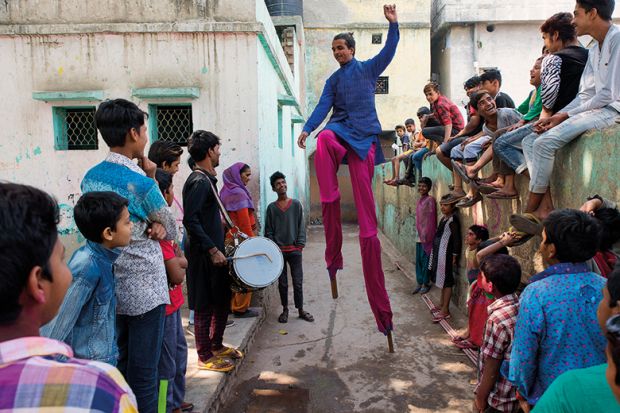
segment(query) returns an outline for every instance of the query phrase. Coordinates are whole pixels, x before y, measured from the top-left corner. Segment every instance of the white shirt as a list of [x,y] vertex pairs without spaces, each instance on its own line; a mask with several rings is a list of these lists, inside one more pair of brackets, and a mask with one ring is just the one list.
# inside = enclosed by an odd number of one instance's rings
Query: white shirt
[[588,59],[581,78],[578,96],[560,112],[567,112],[570,117],[583,112],[608,106],[620,112],[620,30],[617,26],[612,24],[609,29],[601,46],[595,41],[593,47],[589,49]]

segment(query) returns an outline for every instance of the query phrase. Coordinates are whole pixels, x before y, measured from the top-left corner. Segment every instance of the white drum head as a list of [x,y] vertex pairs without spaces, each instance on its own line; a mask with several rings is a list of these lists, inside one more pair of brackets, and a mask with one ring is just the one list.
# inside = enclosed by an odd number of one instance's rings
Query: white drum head
[[[268,286],[278,279],[283,269],[284,261],[282,254],[278,246],[270,239],[263,237],[253,237],[242,242],[235,251],[233,263],[234,269],[238,277],[246,284],[251,287],[258,288],[263,288]],[[265,255],[254,255],[256,254],[267,254]]]

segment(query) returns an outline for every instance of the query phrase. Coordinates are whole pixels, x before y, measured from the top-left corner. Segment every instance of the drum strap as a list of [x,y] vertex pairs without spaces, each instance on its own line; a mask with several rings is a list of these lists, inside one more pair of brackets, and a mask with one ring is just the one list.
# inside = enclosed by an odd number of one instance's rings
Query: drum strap
[[207,172],[199,168],[196,168],[195,171],[200,173],[204,175],[209,183],[211,187],[219,207],[221,213],[229,229],[235,229],[235,228],[239,231],[237,226],[233,222],[223,204],[216,188]]

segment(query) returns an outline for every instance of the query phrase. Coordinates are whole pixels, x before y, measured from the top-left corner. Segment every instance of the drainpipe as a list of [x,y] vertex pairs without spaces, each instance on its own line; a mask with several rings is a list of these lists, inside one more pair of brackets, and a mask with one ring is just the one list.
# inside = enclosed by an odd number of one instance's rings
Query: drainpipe
[[471,42],[473,50],[472,51],[472,60],[473,64],[474,74],[478,75],[479,68],[479,64],[478,41],[478,23],[474,22],[470,31],[472,37]]

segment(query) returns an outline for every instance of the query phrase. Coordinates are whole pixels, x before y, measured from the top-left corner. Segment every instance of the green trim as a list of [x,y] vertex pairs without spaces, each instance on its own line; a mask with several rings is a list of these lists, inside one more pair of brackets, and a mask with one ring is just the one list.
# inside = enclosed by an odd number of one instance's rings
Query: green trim
[[306,122],[304,118],[301,116],[294,114],[291,117],[291,122],[294,123],[299,123],[303,124]]
[[294,159],[295,155],[295,149],[296,151],[295,143],[296,145],[295,136],[295,124],[293,123],[291,123],[291,155]]
[[278,94],[278,104],[284,106],[296,106],[297,102],[294,96]]
[[55,91],[35,92],[31,93],[34,100],[45,101],[101,101],[104,99],[104,92],[101,90],[96,90],[92,91]]
[[159,392],[158,399],[158,413],[166,413],[167,409],[166,410],[167,404],[167,397],[169,382],[168,380],[160,380]]
[[283,111],[282,106],[278,106],[278,113],[277,111],[278,119],[278,146],[281,150],[283,147]]
[[150,144],[158,140],[157,116],[157,105],[153,104],[148,104],[148,129],[150,132]]
[[[65,120],[67,110],[72,109],[95,109],[95,106],[52,106],[54,138],[54,150],[63,151],[69,150],[68,140]],[[95,150],[98,148],[91,148]]]
[[144,88],[132,89],[132,96],[144,99],[157,99],[180,98],[194,99],[200,97],[200,89],[196,87],[187,87],[185,88]]

